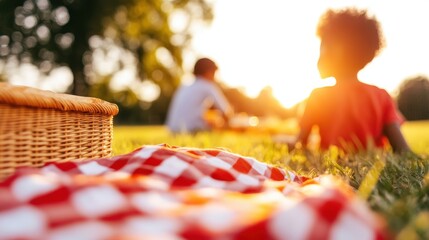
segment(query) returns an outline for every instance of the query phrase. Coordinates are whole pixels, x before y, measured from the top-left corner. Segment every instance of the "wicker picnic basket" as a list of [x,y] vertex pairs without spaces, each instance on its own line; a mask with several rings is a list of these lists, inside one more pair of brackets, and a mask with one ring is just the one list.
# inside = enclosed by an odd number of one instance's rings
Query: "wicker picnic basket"
[[113,116],[118,113],[118,107],[114,104],[95,98],[85,97],[56,93],[23,86],[15,86],[5,83],[0,83],[0,180],[14,172],[16,167],[25,166],[41,166],[47,162],[60,161],[79,160],[110,156],[112,152],[111,146],[113,125]]

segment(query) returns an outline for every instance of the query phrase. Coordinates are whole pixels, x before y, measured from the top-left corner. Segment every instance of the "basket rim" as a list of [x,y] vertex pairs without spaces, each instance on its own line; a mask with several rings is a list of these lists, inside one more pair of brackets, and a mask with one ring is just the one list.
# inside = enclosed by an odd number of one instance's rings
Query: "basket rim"
[[0,103],[3,103],[13,105],[30,107],[54,109],[62,111],[74,111],[108,115],[117,115],[119,111],[118,105],[96,98],[79,96],[62,93],[57,93],[50,91],[33,88],[31,87],[14,85],[4,82],[0,82]]

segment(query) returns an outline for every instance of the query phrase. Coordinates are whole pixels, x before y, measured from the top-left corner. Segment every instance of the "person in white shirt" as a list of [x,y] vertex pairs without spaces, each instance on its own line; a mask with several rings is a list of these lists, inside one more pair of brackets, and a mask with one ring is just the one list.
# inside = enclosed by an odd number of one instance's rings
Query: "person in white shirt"
[[194,133],[200,131],[205,131],[209,130],[213,127],[204,117],[208,110],[214,108],[218,110],[223,116],[226,121],[232,113],[232,109],[226,98],[218,87],[215,82],[215,74],[218,68],[216,64],[211,59],[205,58],[201,58],[195,62],[194,71],[195,79],[193,83],[189,85],[182,85],[175,93],[173,97],[168,111],[166,124],[169,130],[174,133]]

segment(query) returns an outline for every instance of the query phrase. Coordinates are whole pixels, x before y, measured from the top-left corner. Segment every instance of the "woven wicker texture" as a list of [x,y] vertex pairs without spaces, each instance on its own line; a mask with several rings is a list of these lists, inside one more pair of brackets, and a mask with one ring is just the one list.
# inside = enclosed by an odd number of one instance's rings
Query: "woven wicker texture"
[[74,111],[112,115],[116,115],[118,112],[118,107],[114,104],[96,98],[76,96],[67,94],[62,94],[21,86],[14,86],[7,83],[0,83],[0,103],[4,103],[14,105],[41,108],[55,109],[65,111]]
[[0,83],[0,179],[12,174],[15,168],[23,166],[41,166],[47,162],[56,161],[74,161],[111,156],[111,146],[113,126],[113,116],[118,113],[118,106],[96,98],[82,97],[45,91],[32,88]]

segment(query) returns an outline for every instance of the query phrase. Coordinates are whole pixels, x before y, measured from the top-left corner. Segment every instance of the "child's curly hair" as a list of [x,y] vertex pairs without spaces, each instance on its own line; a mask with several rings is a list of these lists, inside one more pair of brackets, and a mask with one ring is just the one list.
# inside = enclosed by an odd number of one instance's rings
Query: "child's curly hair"
[[348,61],[349,66],[357,70],[361,69],[367,64],[373,60],[375,56],[379,53],[384,46],[384,40],[379,22],[373,17],[368,16],[367,11],[353,8],[347,8],[349,9],[337,10],[330,9],[321,16],[318,24],[316,34],[323,40],[328,40],[338,44],[338,43],[342,44],[345,48],[349,56]]

